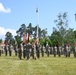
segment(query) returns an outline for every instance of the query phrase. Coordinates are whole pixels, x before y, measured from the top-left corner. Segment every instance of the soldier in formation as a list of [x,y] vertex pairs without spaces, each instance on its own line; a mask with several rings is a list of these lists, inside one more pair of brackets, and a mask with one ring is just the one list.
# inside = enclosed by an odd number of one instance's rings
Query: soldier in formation
[[44,52],[45,48],[43,44],[41,47],[41,54],[43,58],[44,56],[45,50]]
[[2,47],[0,42],[0,57],[2,53]]
[[55,44],[54,48],[54,52],[52,53],[54,53],[54,57],[56,57],[57,53],[57,48]]

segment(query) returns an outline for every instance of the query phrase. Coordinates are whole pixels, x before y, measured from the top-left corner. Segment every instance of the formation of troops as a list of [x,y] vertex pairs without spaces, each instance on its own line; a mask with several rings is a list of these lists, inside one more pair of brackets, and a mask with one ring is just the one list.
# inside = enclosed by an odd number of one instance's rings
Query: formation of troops
[[70,54],[73,53],[75,58],[76,56],[76,45],[73,50],[71,47],[72,46],[66,45],[64,47],[58,46],[54,45],[56,46],[49,46],[47,41],[46,46],[42,45],[42,47],[39,42],[35,43],[34,42],[30,43],[31,42],[25,43],[22,42],[19,44],[18,45],[16,41],[13,46],[11,43],[7,44],[9,43],[5,44],[4,48],[3,49],[0,43],[0,57],[4,52],[5,56],[10,55],[8,56],[12,56],[12,53],[14,53],[16,57],[17,55],[21,61],[22,58],[26,58],[24,59],[29,60],[31,56],[33,60],[34,58],[35,60],[41,58],[39,57],[44,57],[46,55],[48,58],[50,55],[54,55],[55,58],[58,54],[59,57],[61,57],[61,55],[64,55],[66,57],[70,57]]

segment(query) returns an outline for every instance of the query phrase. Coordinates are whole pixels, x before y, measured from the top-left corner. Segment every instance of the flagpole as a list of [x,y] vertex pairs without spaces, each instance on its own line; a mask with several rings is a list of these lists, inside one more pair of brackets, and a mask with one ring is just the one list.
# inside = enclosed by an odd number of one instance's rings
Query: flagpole
[[38,6],[36,10],[37,18],[37,33],[36,38],[38,38],[38,34],[40,34],[38,32],[39,28],[38,30],[39,26],[39,15]]

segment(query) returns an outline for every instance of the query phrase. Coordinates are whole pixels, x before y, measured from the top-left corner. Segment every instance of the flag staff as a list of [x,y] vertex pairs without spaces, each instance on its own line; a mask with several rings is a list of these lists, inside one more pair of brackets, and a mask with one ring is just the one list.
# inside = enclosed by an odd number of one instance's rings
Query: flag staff
[[39,14],[38,7],[36,8],[37,20],[37,33],[36,38],[38,38],[38,34],[40,34],[38,32],[39,28],[38,30],[39,26]]

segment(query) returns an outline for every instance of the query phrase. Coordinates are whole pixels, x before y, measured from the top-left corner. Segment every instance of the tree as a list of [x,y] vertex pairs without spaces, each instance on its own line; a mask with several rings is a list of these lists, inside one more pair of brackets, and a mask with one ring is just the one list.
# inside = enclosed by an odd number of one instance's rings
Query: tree
[[54,29],[53,32],[50,37],[49,37],[52,42],[52,44],[53,46],[58,45],[59,42],[61,45],[61,39],[62,41],[61,37],[60,32]]
[[11,42],[12,43],[13,36],[11,32],[6,32],[5,36],[6,38],[4,39],[8,42]]
[[21,37],[23,37],[23,34],[26,33],[27,29],[26,30],[26,25],[24,24],[20,25],[22,26],[15,32]]
[[33,32],[32,22],[31,24],[30,22],[27,28],[27,32],[30,34],[34,33]]
[[0,39],[0,43],[2,43],[2,39]]
[[41,31],[41,36],[45,38],[47,34],[47,28],[42,30]]
[[55,22],[57,27],[56,30],[59,31],[60,34],[62,39],[62,45],[64,45],[64,41],[66,34],[68,26],[67,13],[65,11],[63,14],[59,13],[58,18],[58,19],[53,22]]
[[21,38],[21,37],[17,35],[16,37],[15,35],[15,39],[19,45],[22,41]]
[[76,41],[75,40],[75,36],[74,32],[72,28],[69,28],[66,33],[65,40],[64,42],[67,43],[69,43],[72,47]]

